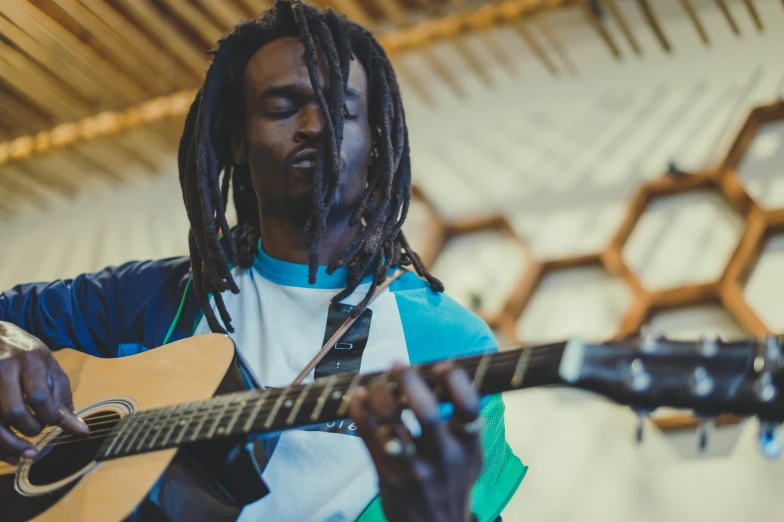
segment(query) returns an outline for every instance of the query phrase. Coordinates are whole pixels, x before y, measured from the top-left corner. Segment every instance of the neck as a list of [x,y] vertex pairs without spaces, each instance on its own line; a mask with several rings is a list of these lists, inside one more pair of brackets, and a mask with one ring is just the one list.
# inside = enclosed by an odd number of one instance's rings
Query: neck
[[[270,257],[283,261],[300,264],[309,264],[309,249],[306,236],[303,232],[304,225],[279,216],[262,213],[260,224],[260,233],[262,241],[262,248]],[[320,250],[320,265],[326,265],[334,262],[361,233],[361,226],[349,226],[349,215],[333,221],[328,220],[326,229]]]
[[[256,433],[263,433],[345,419],[349,402],[357,386],[368,386],[376,379],[387,380],[388,372],[369,374],[349,373],[336,375],[303,385],[288,387],[282,390],[268,388],[218,396],[207,400],[165,407],[132,414],[105,431],[109,432],[97,455],[97,460],[105,460],[193,443]],[[560,384],[559,366],[566,343],[553,344],[455,359],[451,362],[466,371],[480,395],[489,395],[514,389]],[[438,363],[427,363],[413,367],[441,402],[448,398],[434,377],[433,366]]]

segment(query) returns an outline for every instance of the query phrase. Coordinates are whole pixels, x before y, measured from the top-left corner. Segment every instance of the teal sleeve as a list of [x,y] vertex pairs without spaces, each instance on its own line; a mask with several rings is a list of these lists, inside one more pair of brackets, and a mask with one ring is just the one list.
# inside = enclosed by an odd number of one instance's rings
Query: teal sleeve
[[[488,325],[477,315],[456,302],[446,294],[434,292],[427,286],[417,285],[404,279],[399,290],[395,291],[395,282],[392,287],[396,299],[411,363],[416,364],[446,359],[452,357],[463,357],[498,351],[497,343]],[[400,278],[417,277],[410,273]]]

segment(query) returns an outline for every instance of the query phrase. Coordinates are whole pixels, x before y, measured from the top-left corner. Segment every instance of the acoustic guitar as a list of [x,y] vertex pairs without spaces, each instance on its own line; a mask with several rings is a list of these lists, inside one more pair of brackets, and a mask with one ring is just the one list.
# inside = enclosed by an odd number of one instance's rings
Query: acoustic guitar
[[[0,520],[11,522],[27,520],[59,522],[110,522],[123,520],[136,508],[171,462],[180,447],[255,433],[271,432],[345,419],[349,399],[356,387],[385,374],[337,374],[313,383],[284,389],[253,390],[214,396],[234,360],[234,345],[227,336],[208,334],[176,342],[138,355],[117,359],[99,359],[67,348],[53,354],[70,378],[77,412],[91,427],[90,437],[73,437],[55,426],[32,440],[40,453],[33,459],[21,459],[19,464],[0,466]],[[784,400],[779,393],[784,383],[784,358],[779,337],[731,342],[710,339],[688,342],[652,337],[635,338],[592,345],[576,340],[453,360],[454,364],[465,369],[482,395],[538,386],[571,386],[594,392],[640,411],[650,411],[662,406],[689,409],[706,418],[725,413],[761,418],[761,448],[766,455],[776,456],[782,447],[774,429],[784,417]],[[433,387],[432,364],[413,367]]]

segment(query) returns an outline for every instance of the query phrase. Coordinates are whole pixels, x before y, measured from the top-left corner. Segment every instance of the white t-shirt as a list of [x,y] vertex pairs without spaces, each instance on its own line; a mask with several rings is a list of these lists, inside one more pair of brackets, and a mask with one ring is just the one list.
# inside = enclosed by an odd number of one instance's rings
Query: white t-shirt
[[[307,284],[308,267],[272,259],[261,250],[251,269],[235,268],[232,272],[240,290],[240,294],[222,293],[236,332],[230,334],[247,368],[261,385],[279,388],[287,387],[323,345],[331,299],[346,286],[346,270],[339,270],[330,275],[320,266],[315,285]],[[262,474],[271,492],[259,501],[244,507],[239,522],[261,521],[334,522],[356,520],[378,493],[378,478],[362,439],[354,435],[350,420],[326,425],[333,430],[292,430],[281,433]],[[479,318],[444,295],[435,293],[413,273],[407,273],[379,295],[371,305],[372,316],[360,368],[361,374],[385,370],[395,361],[416,363],[483,352],[495,348],[495,343],[489,329]],[[363,298],[371,284],[367,280],[343,303],[353,305]],[[209,329],[203,317],[193,334],[209,333]],[[303,382],[313,382],[313,371]]]

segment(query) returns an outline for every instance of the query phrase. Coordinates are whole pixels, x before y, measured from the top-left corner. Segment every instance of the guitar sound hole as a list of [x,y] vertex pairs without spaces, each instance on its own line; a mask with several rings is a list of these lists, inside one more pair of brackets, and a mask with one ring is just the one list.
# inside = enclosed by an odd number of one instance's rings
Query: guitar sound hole
[[57,482],[73,475],[92,463],[98,450],[105,439],[105,434],[115,426],[120,419],[120,415],[112,411],[104,411],[90,414],[83,418],[90,428],[91,434],[87,437],[77,437],[63,432],[47,443],[31,465],[28,474],[28,480],[32,486],[43,486]]

